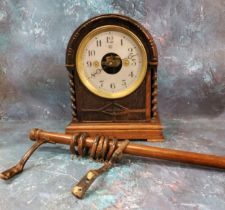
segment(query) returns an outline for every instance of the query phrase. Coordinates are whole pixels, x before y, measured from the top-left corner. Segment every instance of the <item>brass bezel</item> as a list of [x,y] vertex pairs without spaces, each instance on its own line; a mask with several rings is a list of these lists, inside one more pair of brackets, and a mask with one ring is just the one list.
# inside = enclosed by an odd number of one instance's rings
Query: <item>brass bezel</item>
[[[106,25],[97,28],[88,33],[82,40],[80,43],[76,53],[76,68],[81,81],[92,93],[101,97],[111,99],[121,98],[126,96],[130,94],[138,88],[143,81],[146,74],[147,68],[147,54],[144,46],[141,41],[133,32],[126,28],[120,26],[114,25]],[[141,52],[142,60],[142,65],[140,73],[138,78],[132,86],[126,89],[119,92],[114,93],[101,90],[92,85],[88,79],[87,79],[83,69],[84,68],[82,62],[82,56],[85,48],[87,44],[92,38],[98,34],[103,32],[107,32],[108,31],[117,31],[123,33],[124,33],[132,38],[138,46]]]

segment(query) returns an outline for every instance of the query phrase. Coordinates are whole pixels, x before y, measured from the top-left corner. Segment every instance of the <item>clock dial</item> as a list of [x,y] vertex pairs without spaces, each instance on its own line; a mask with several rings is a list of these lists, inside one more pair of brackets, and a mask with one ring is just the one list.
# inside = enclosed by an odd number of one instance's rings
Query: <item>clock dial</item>
[[129,30],[119,26],[111,25],[107,25],[98,28],[92,31],[85,36],[79,45],[76,56],[76,61],[77,71],[82,82],[89,90],[99,96],[106,98],[120,98],[130,94],[136,89],[137,89],[142,82],[145,76],[147,67],[147,57],[145,49],[139,38]]

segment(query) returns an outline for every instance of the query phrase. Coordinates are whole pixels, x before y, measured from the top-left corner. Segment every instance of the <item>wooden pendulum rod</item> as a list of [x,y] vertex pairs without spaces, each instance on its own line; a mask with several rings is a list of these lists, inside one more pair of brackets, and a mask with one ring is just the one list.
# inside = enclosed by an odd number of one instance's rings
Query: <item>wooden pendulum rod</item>
[[148,146],[139,144],[131,143],[127,140],[123,141],[118,141],[115,139],[110,140],[106,137],[97,135],[95,138],[89,137],[87,133],[81,133],[77,135],[48,132],[38,129],[31,130],[29,135],[30,139],[36,142],[27,152],[19,162],[18,164],[11,168],[1,173],[0,174],[0,178],[6,180],[11,178],[17,174],[22,172],[25,164],[29,158],[38,147],[45,143],[64,144],[69,145],[72,155],[76,154],[82,156],[88,153],[91,158],[95,160],[104,162],[104,164],[101,168],[94,170],[90,170],[76,185],[72,190],[72,193],[79,198],[82,198],[85,193],[90,186],[96,178],[111,167],[116,160],[120,158],[122,154],[126,154],[144,157],[154,158],[185,163],[218,168],[225,169],[225,157],[191,152],[170,149]]
[[[125,149],[124,149],[123,153],[126,154],[144,157],[154,158],[172,161],[192,164],[205,166],[225,169],[225,157],[213,155],[190,152],[178,150],[156,147],[133,143],[129,143]],[[30,139],[33,140],[38,137],[38,139],[44,139],[52,143],[65,144],[70,145],[74,135],[70,134],[64,134],[42,131],[35,129],[30,132]],[[96,138],[87,137],[85,141],[85,147],[91,148]],[[117,146],[118,147],[124,141],[118,141]],[[110,145],[114,144],[112,140],[108,142]]]

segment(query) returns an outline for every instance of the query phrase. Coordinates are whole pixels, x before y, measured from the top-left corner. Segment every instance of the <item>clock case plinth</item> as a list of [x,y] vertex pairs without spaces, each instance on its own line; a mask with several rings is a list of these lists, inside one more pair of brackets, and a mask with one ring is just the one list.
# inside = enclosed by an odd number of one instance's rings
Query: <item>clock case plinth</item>
[[[134,20],[125,16],[112,14],[98,16],[91,19],[82,24],[72,35],[68,44],[66,54],[66,67],[69,73],[69,82],[72,106],[72,121],[66,128],[66,133],[72,133],[87,132],[92,136],[97,134],[104,135],[121,139],[146,139],[150,141],[163,141],[163,130],[158,116],[157,107],[157,70],[158,60],[157,49],[153,39],[147,30]],[[116,25],[127,28],[137,35],[144,45],[147,53],[147,72],[145,78],[140,86],[131,94],[125,97],[117,99],[109,99],[100,97],[90,92],[83,84],[79,78],[76,69],[76,52],[80,43],[84,36],[94,29],[104,25]]]

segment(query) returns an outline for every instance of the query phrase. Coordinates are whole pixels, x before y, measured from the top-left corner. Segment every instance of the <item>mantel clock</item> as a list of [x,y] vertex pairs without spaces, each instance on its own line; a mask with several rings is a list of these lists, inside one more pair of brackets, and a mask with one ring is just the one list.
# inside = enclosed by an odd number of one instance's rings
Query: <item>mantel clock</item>
[[131,139],[146,139],[152,141],[163,141],[162,129],[157,112],[157,66],[158,62],[157,49],[153,39],[149,32],[138,22],[128,17],[115,14],[107,14],[92,18],[85,22],[75,30],[70,39],[67,47],[66,56],[66,67],[69,73],[69,82],[71,95],[72,109],[72,121],[66,128],[66,133],[74,133],[86,131],[91,135],[105,135],[122,139],[126,138]]

